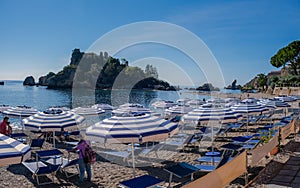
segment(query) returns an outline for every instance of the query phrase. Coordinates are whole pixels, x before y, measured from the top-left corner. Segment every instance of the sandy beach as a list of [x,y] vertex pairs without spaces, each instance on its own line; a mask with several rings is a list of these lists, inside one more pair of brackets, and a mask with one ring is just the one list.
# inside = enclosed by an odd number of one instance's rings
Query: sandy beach
[[[43,186],[46,187],[118,187],[119,182],[133,178],[133,169],[131,166],[131,158],[128,159],[128,166],[121,165],[111,161],[110,158],[101,154],[105,149],[102,145],[100,150],[99,147],[94,147],[95,151],[99,154],[96,163],[92,165],[92,169],[93,175],[92,182],[85,181],[85,183],[80,185],[78,183],[78,177],[77,175],[68,179],[63,173],[58,172],[55,178],[55,183]],[[147,165],[136,165],[138,166],[135,171],[136,176],[147,174],[157,177],[165,181],[165,182],[160,185],[167,187],[168,183],[169,173],[164,170],[165,167],[173,165],[179,162],[186,162],[192,164],[196,164],[195,160],[201,156],[203,156],[206,149],[211,143],[211,141],[202,140],[201,143],[194,144],[201,146],[196,150],[164,150],[156,151],[160,159],[167,159],[160,162],[161,163],[146,162]],[[37,187],[36,180],[32,178],[32,174],[21,164],[17,164],[0,168],[0,172],[1,176],[0,181],[0,187]],[[257,167],[250,169],[250,180],[256,177],[260,171],[266,167],[273,159],[283,162],[286,160],[287,156],[283,153],[278,155],[269,157],[261,161]],[[214,145],[217,150],[220,146],[226,143],[229,143],[232,137],[250,134],[244,128],[240,130],[229,132],[224,137],[224,135],[215,140]],[[57,147],[64,153],[64,157],[68,156],[67,150],[65,149],[71,146],[57,140]],[[174,177],[170,186],[179,187],[184,180],[188,180],[188,177],[184,179],[179,179]],[[244,184],[243,179],[238,179],[231,184],[226,187],[242,187]],[[260,93],[251,93],[249,97],[261,98],[270,96]],[[269,122],[261,122],[251,125],[249,132],[252,128],[253,130]],[[45,142],[43,149],[52,149],[52,142]],[[271,165],[266,172],[274,172],[277,166]],[[195,174],[196,179],[205,175],[206,173],[200,172]],[[71,169],[66,170],[71,173],[78,174],[77,169]],[[119,147],[117,145],[115,149],[126,149],[127,145],[123,145]],[[28,133],[31,138],[35,138],[39,135]],[[282,114],[273,118],[278,120],[284,115]],[[152,157],[150,153],[146,157],[151,158],[155,158],[154,153]],[[72,154],[70,158],[76,158],[78,154]],[[137,161],[144,159],[140,156],[136,158]],[[242,94],[241,98],[248,97],[246,94]],[[296,107],[298,105],[295,101],[292,106]],[[234,94],[230,94],[230,97],[238,97]],[[74,137],[74,141],[78,140],[78,138]],[[299,141],[299,134],[296,139]],[[108,148],[112,148],[113,146],[108,146]],[[94,142],[93,146],[97,146]]]

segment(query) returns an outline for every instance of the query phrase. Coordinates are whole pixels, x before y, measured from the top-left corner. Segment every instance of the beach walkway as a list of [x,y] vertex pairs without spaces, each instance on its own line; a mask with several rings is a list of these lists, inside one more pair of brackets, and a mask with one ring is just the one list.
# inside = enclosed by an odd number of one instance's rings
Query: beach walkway
[[285,163],[283,167],[275,177],[270,181],[263,186],[263,187],[270,188],[281,188],[286,187],[299,188],[300,186],[300,147],[298,147],[291,155],[290,159]]

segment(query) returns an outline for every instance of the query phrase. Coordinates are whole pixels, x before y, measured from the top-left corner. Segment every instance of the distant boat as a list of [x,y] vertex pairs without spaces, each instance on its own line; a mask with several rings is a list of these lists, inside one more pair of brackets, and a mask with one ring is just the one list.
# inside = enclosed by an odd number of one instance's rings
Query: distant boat
[[0,85],[4,85],[4,81],[0,81]]

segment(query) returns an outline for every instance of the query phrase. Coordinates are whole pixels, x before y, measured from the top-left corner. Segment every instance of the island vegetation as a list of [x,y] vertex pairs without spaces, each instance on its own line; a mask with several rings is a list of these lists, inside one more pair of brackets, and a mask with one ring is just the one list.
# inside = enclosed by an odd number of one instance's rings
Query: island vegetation
[[[130,66],[128,61],[125,59],[119,59],[109,56],[107,52],[100,52],[99,55],[94,53],[85,53],[80,51],[80,49],[74,49],[72,52],[70,64],[66,66],[62,70],[57,73],[50,72],[46,75],[39,78],[39,85],[47,86],[49,88],[72,88],[74,83],[78,87],[86,88],[109,89],[146,89],[169,90],[175,90],[175,87],[164,81],[158,79],[157,68],[151,65],[147,65],[144,71],[139,67]],[[76,75],[76,83],[73,82]],[[96,85],[94,84],[96,80]]]

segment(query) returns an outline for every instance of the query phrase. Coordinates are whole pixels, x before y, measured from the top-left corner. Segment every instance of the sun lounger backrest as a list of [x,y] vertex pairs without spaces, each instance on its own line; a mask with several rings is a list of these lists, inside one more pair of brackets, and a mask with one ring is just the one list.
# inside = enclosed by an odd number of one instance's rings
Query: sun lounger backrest
[[223,154],[223,158],[222,156],[221,160],[217,166],[216,169],[222,166],[228,162],[230,158],[233,153],[233,150],[225,150]]

